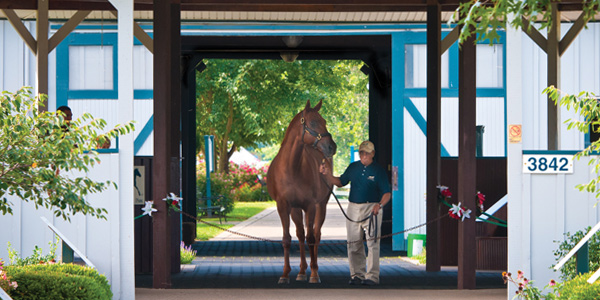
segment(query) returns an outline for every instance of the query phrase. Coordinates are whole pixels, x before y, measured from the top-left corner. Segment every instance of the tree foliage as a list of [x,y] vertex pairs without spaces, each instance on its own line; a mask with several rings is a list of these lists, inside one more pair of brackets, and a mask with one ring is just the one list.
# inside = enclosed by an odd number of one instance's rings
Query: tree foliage
[[44,207],[53,210],[54,214],[68,220],[70,215],[78,213],[88,214],[100,218],[105,218],[106,209],[92,207],[85,199],[86,195],[99,192],[116,185],[112,181],[97,182],[85,176],[77,176],[74,172],[87,172],[91,167],[100,162],[95,148],[110,139],[133,131],[133,123],[117,126],[103,134],[97,133],[107,125],[103,119],[96,119],[86,112],[79,118],[70,122],[65,121],[62,113],[44,112],[38,109],[44,97],[33,97],[30,88],[24,88],[14,93],[3,91],[0,100],[0,210],[3,215],[12,213],[12,203],[8,200],[7,196],[15,196],[26,202],[33,202],[37,208]]
[[[463,2],[459,5],[449,23],[456,23],[462,26],[459,39],[461,43],[473,34],[477,34],[477,40],[489,40],[490,44],[495,40],[499,40],[498,30],[505,29],[509,26],[522,29],[528,31],[533,22],[539,22],[541,25],[540,30],[551,26],[553,21],[551,17],[552,9],[552,4],[560,4],[560,1],[544,0],[540,1],[536,0],[527,0],[523,1],[515,0],[472,0]],[[584,16],[586,20],[592,17],[597,11],[600,0],[582,1]]]
[[292,117],[303,108],[307,100],[311,100],[314,106],[321,99],[324,103],[321,113],[328,122],[328,128],[339,146],[357,145],[361,138],[365,137],[368,129],[365,125],[368,106],[367,77],[360,72],[361,61],[330,61],[320,60],[289,63],[278,60],[212,60],[205,60],[206,69],[197,75],[197,153],[204,150],[204,135],[215,135],[215,151],[219,161],[218,171],[226,172],[228,158],[240,147],[253,148],[266,145],[279,144]]
[[[551,19],[552,5],[558,5],[560,1],[545,0],[541,1],[529,0],[524,1],[510,0],[496,0],[494,1],[470,1],[461,3],[450,22],[455,22],[457,19],[458,24],[464,26],[461,31],[459,41],[463,42],[473,34],[477,34],[477,40],[489,39],[491,41],[498,38],[497,30],[505,29],[509,26],[527,31],[534,20],[540,24],[540,29],[549,28],[555,20]],[[576,95],[562,94],[555,86],[550,86],[543,91],[557,104],[573,110],[581,116],[581,120],[566,120],[567,129],[576,129],[583,133],[587,133],[590,129],[597,133],[600,132],[600,105],[595,94],[583,91]],[[580,184],[576,186],[580,191],[595,193],[597,199],[600,199],[600,160],[596,157],[589,160],[589,164],[595,166],[594,171],[599,175],[585,184]],[[586,20],[588,20],[597,13],[600,6],[600,0],[582,1],[582,11]],[[593,141],[590,145],[576,155],[577,159],[600,151],[600,141]]]

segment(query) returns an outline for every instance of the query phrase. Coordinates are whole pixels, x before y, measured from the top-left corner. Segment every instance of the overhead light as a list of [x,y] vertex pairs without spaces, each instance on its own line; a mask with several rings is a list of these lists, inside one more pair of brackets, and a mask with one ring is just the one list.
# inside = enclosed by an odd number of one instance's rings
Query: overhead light
[[303,36],[284,36],[282,39],[285,44],[290,48],[295,48],[302,42],[303,38]]
[[280,54],[281,58],[286,62],[290,63],[295,61],[299,55],[299,52],[295,51],[281,51]]

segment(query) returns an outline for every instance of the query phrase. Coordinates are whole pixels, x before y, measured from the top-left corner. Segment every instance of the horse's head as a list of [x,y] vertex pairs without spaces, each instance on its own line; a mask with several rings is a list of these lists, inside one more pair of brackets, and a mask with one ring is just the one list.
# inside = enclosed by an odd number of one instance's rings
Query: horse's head
[[337,145],[333,140],[331,134],[327,131],[326,122],[318,112],[320,109],[322,104],[322,100],[312,109],[310,105],[310,101],[307,101],[305,108],[301,113],[301,121],[303,128],[302,136],[304,143],[309,144],[323,153],[326,158],[331,158],[336,153]]

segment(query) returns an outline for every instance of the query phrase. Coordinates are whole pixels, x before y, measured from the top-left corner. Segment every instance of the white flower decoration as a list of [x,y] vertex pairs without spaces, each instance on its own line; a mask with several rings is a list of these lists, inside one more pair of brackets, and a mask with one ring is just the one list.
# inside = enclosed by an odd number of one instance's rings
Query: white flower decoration
[[144,211],[143,215],[148,215],[152,217],[152,213],[157,211],[157,209],[153,208],[153,201],[146,201],[145,204],[145,206],[140,210]]

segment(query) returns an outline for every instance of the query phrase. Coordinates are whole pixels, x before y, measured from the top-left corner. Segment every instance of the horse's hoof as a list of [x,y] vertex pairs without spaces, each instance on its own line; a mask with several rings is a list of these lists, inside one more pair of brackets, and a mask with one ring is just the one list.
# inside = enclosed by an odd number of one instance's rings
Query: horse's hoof
[[278,280],[278,284],[289,284],[290,282],[289,278],[280,277],[279,282]]
[[307,279],[307,275],[305,274],[298,274],[296,278],[296,281],[306,281]]
[[320,278],[321,277],[310,277],[309,283],[321,283]]

